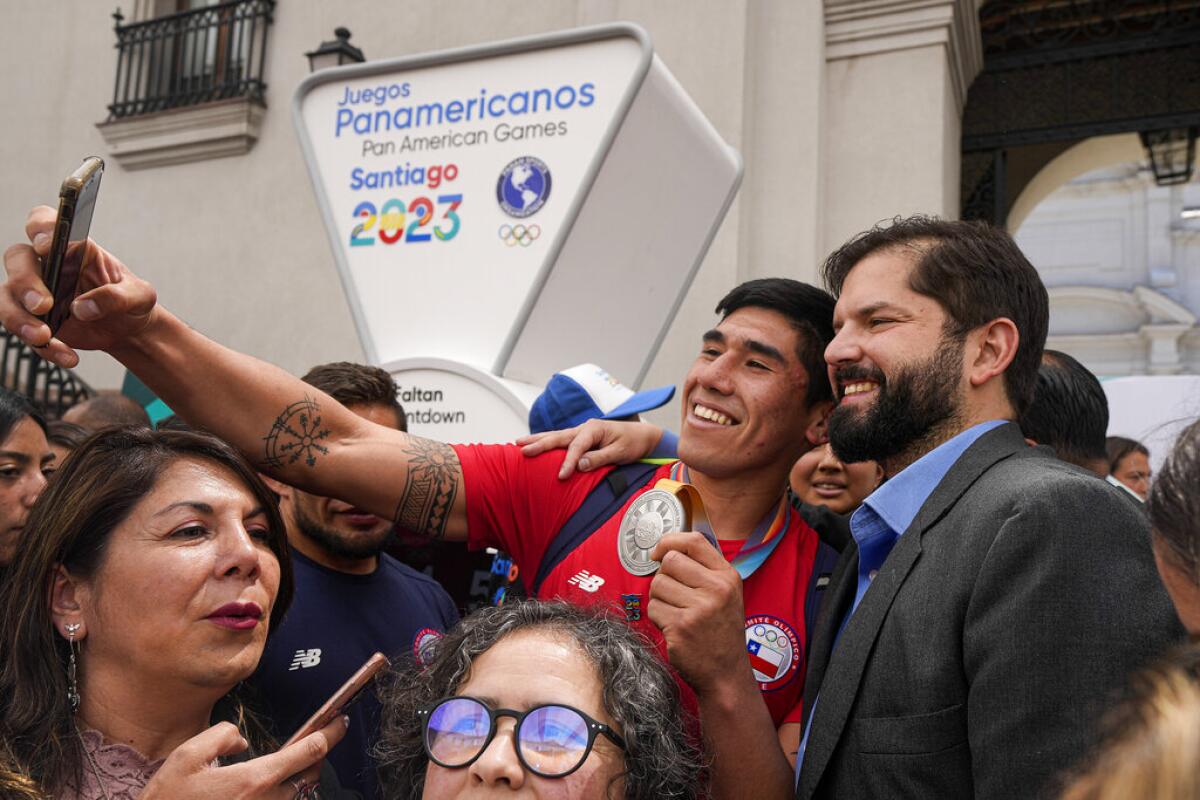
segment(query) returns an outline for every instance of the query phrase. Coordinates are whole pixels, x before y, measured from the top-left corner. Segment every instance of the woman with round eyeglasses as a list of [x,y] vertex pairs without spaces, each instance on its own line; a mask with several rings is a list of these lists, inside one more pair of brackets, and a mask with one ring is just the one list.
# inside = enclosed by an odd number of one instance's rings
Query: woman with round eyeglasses
[[418,712],[424,720],[426,753],[435,764],[452,769],[467,767],[482,754],[495,736],[498,720],[505,716],[513,718],[517,757],[525,769],[538,775],[552,778],[565,777],[583,766],[599,734],[606,736],[623,752],[626,748],[624,740],[608,725],[597,721],[579,709],[563,704],[540,705],[522,712],[512,709],[492,708],[482,699],[460,696],[442,700],[431,709]]
[[382,691],[385,713],[376,755],[387,797],[465,798],[497,795],[543,798],[624,798],[628,800],[704,797],[702,758],[684,730],[676,684],[660,661],[626,623],[611,616],[559,602],[525,601],[477,611],[422,653],[422,666],[400,666]]

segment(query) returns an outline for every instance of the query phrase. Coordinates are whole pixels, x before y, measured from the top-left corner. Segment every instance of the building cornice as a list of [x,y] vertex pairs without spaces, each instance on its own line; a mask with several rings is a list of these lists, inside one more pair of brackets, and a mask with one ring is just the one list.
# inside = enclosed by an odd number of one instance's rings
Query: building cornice
[[247,98],[237,98],[97,123],[97,127],[108,145],[110,154],[126,169],[134,170],[244,154],[249,151],[259,136],[265,108]]
[[941,45],[945,48],[955,96],[960,114],[969,86],[984,64],[976,1],[972,0],[824,0],[826,55],[826,62],[897,51]]

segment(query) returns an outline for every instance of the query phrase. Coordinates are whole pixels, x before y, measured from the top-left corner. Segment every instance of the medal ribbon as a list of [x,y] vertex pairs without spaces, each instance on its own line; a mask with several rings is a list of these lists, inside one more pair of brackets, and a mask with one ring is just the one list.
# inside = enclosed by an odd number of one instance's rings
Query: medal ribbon
[[[788,504],[786,494],[777,509],[768,511],[756,526],[731,562],[744,581],[763,564],[785,536],[788,517]],[[693,527],[707,536],[715,540],[716,536],[706,516],[698,515],[693,519]],[[671,466],[671,479],[686,484],[688,480],[687,466],[680,461]]]

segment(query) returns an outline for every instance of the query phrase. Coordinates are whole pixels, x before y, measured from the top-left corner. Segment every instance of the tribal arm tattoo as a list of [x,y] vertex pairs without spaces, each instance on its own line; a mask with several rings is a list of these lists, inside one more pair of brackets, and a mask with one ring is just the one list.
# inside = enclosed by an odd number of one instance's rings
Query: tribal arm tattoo
[[408,472],[403,491],[394,516],[396,523],[402,528],[437,539],[443,538],[462,476],[461,466],[458,458],[451,446],[413,436],[404,452],[408,457]]
[[318,456],[328,455],[329,450],[323,443],[329,439],[331,431],[323,427],[319,403],[306,395],[303,400],[289,405],[275,420],[268,434],[264,438],[264,453],[263,466],[268,469],[284,468],[301,461],[310,468],[316,466]]

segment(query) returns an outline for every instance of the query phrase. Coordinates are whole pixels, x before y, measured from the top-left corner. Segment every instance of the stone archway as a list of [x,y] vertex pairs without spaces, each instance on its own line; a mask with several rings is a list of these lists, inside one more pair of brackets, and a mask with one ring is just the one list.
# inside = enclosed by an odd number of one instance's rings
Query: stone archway
[[1012,202],[1006,221],[1009,232],[1014,233],[1034,208],[1054,191],[1075,178],[1102,167],[1144,160],[1144,151],[1136,134],[1128,133],[1086,139],[1070,147],[1052,159],[1027,182]]

